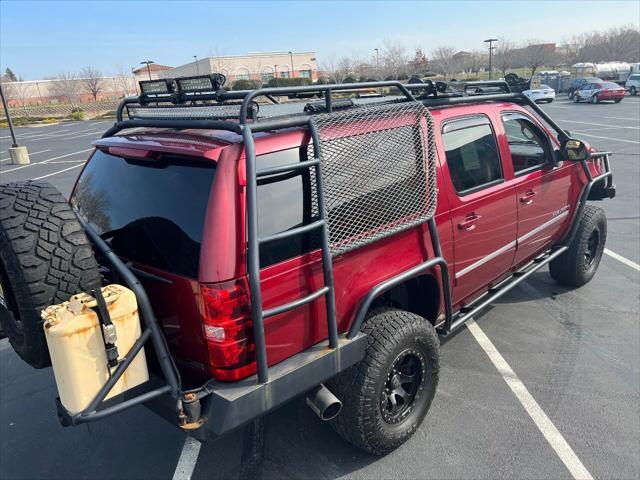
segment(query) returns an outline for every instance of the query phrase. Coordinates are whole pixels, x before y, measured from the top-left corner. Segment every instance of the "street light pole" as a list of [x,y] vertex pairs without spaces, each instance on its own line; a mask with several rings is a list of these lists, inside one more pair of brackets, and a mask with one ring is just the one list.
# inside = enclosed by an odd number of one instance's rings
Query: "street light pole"
[[374,48],[374,49],[376,56],[376,75],[379,76],[379,50],[378,48]]
[[0,84],[0,96],[7,119],[11,137],[12,137],[12,147],[18,147],[17,141],[15,135],[13,124],[9,110],[7,106],[2,88]]
[[194,55],[193,57],[195,60],[195,62],[197,74],[199,77],[199,69],[197,55]]
[[146,64],[148,73],[149,80],[153,79],[151,77],[150,64],[156,63],[155,62],[150,60],[146,60],[146,61],[139,62],[142,64]]
[[492,62],[493,50],[497,47],[493,47],[493,42],[497,42],[499,40],[494,38],[492,38],[484,40],[484,43],[488,43],[489,45],[489,80],[493,79],[492,78]]
[[289,51],[291,64],[291,76],[292,78],[295,77],[294,73],[293,56],[293,52],[291,51]]
[[6,115],[12,141],[12,147],[8,149],[13,164],[29,164],[30,160],[26,146],[19,146],[17,142],[9,109],[6,102],[2,87],[0,84],[0,97]]

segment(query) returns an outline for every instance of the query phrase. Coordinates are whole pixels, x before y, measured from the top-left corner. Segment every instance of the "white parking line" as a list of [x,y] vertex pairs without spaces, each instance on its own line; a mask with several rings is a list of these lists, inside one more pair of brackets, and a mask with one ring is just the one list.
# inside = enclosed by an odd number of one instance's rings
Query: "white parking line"
[[201,445],[199,441],[191,437],[186,437],[180,457],[173,476],[173,480],[190,480],[196,465]]
[[640,265],[606,248],[605,247],[604,252],[604,253],[611,257],[628,266],[638,271],[640,271]]
[[621,120],[636,121],[637,123],[638,119],[637,118],[625,117],[620,117],[606,116],[601,117],[603,118]]
[[614,141],[627,143],[640,144],[640,141],[627,140],[602,136],[593,135],[591,134],[585,133],[581,131],[575,131],[575,133],[578,133],[585,136],[602,139]]
[[[50,151],[50,149],[45,149],[47,150],[44,150],[36,152],[29,152],[29,156],[38,155],[36,154],[44,153]],[[11,160],[10,156],[9,158],[1,159],[0,158],[0,163]]]
[[497,349],[479,326],[471,319],[467,324],[467,328],[487,355],[534,422],[547,441],[567,468],[574,479],[593,480],[592,476],[558,430],[533,397]]
[[74,139],[89,136],[93,135],[97,137],[98,136],[100,135],[100,132],[94,131],[92,132],[91,132],[75,136],[67,137],[65,137],[65,140]]
[[[560,121],[563,122],[589,125],[605,127],[611,127],[611,125],[609,124],[605,124],[588,122],[571,120],[564,119]],[[640,130],[640,127],[622,126],[616,126],[611,128],[615,128],[624,129],[629,129]]]
[[82,164],[75,165],[71,167],[58,171],[34,178],[31,180],[38,180],[50,177],[67,171],[83,166],[83,162]]
[[11,169],[0,172],[4,174],[14,171],[29,167],[31,166],[45,164],[50,162],[56,160],[74,155],[88,152],[93,150],[93,148],[87,149],[51,158],[43,161],[25,165]]

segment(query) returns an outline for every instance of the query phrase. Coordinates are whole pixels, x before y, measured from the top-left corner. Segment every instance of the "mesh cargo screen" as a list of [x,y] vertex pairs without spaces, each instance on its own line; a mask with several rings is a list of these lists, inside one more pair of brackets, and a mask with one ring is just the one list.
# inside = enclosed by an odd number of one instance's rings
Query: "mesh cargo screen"
[[[427,109],[418,101],[360,107],[341,112],[316,115],[313,120],[319,132],[321,164],[330,236],[331,253],[335,256],[425,222],[433,216],[436,207],[435,154],[432,119]],[[314,156],[314,149],[310,144],[308,157]],[[317,211],[317,199],[314,197],[314,210]]]

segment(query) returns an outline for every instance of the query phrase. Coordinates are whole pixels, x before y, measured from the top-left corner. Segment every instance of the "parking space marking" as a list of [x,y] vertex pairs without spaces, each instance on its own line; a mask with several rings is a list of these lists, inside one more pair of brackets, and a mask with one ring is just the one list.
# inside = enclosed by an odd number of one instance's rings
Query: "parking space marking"
[[640,141],[627,140],[609,137],[593,135],[591,134],[585,133],[581,131],[576,131],[574,132],[586,136],[613,141],[622,142],[627,143],[640,144]]
[[[29,152],[29,156],[31,156],[43,153],[48,152],[51,150],[49,149],[45,149],[47,150],[43,150],[35,152]],[[11,159],[9,156],[8,158],[2,159],[0,159],[0,163],[2,163],[11,160]]]
[[54,172],[41,176],[32,179],[34,180],[38,180],[50,177],[70,170],[83,166],[84,163],[80,163],[82,164],[75,165],[71,167],[61,170]]
[[63,155],[32,164],[29,164],[18,167],[0,172],[4,174],[14,171],[29,167],[35,165],[39,165],[48,163],[52,161],[67,157],[78,154],[88,152],[93,150],[93,148],[87,149]]
[[579,121],[564,119],[560,121],[564,122],[597,126],[612,128],[640,130],[640,127],[624,126],[615,126],[613,127],[609,124],[605,124],[589,122]]
[[191,437],[187,437],[183,446],[180,457],[172,478],[174,480],[190,480],[196,465],[201,445],[199,441]]
[[606,248],[604,248],[604,253],[611,257],[628,266],[638,271],[640,271],[640,265],[622,256]]
[[472,318],[467,324],[467,328],[490,359],[516,397],[520,402],[550,445],[567,468],[575,480],[593,480],[592,476],[555,426],[536,401],[516,374],[481,328]]
[[637,118],[627,117],[619,117],[605,116],[601,117],[603,118],[620,120],[637,121],[639,120]]

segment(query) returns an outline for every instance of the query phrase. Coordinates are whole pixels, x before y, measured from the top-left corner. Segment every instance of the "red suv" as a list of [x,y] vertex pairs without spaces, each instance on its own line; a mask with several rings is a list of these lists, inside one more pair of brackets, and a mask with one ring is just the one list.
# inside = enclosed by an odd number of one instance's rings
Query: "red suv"
[[[142,82],[142,96],[123,101],[116,124],[100,140],[77,181],[69,205],[50,185],[34,182],[3,185],[0,190],[0,245],[3,297],[0,320],[17,352],[36,368],[49,365],[38,311],[45,306],[113,281],[133,289],[146,327],[137,344],[122,357],[111,378],[84,411],[72,415],[58,402],[58,414],[65,425],[85,424],[142,402],[199,438],[221,435],[304,393],[314,411],[348,440],[374,454],[384,454],[402,444],[420,425],[436,392],[440,362],[439,343],[478,312],[545,264],[558,282],[577,287],[589,281],[597,270],[607,236],[604,211],[586,203],[615,195],[607,152],[594,153],[585,143],[570,138],[537,105],[502,82],[485,85],[504,89],[504,93],[481,95],[448,94],[430,85],[403,85],[397,82],[306,86],[226,93],[215,77],[198,77],[204,87],[183,80]],[[104,402],[104,398],[145,343],[153,377],[148,383]],[[277,99],[320,93],[325,98],[294,114],[292,104],[271,106],[274,116],[259,116],[257,98]],[[402,95],[366,104],[335,98],[342,90],[396,88]]]

